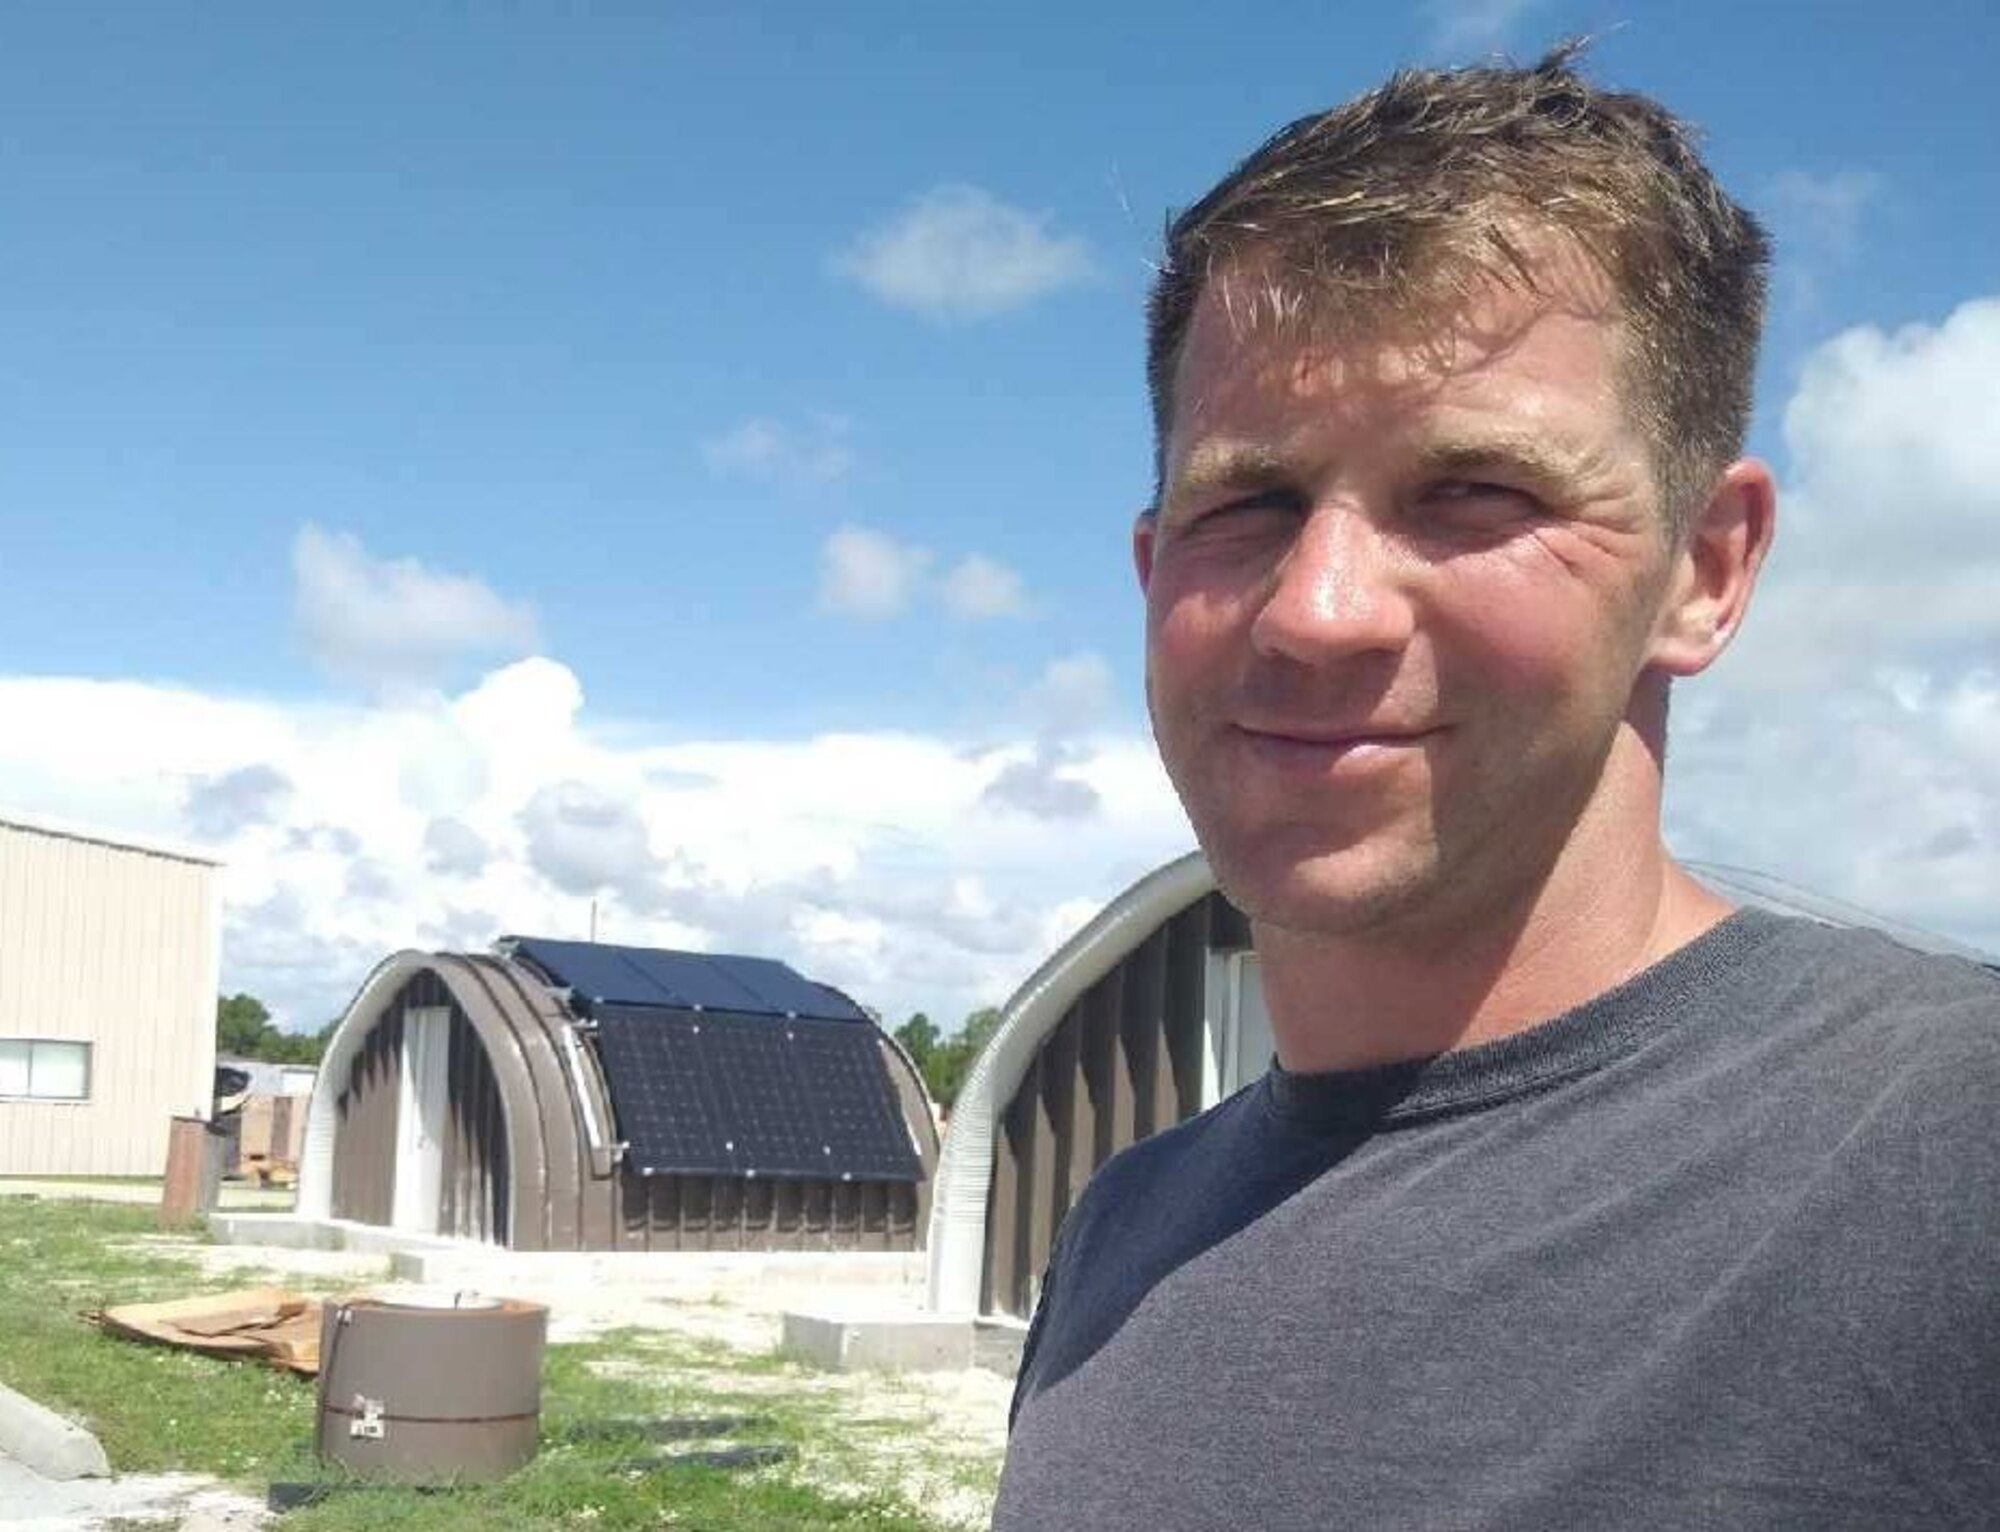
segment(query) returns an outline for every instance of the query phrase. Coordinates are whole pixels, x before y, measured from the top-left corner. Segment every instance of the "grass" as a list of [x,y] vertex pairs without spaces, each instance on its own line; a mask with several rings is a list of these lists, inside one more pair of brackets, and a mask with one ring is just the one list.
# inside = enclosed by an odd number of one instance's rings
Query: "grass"
[[[717,1345],[650,1330],[549,1347],[544,1376],[542,1449],[534,1461],[502,1483],[433,1491],[352,1485],[281,1518],[285,1532],[439,1532],[451,1528],[673,1529],[677,1532],[942,1532],[949,1526],[882,1484],[885,1452],[961,1504],[989,1490],[998,1465],[925,1455],[923,1424],[904,1411],[845,1412],[824,1379],[774,1357],[746,1357]],[[316,1409],[313,1382],[251,1363],[228,1362],[105,1336],[76,1316],[88,1308],[246,1286],[244,1274],[211,1278],[185,1258],[138,1244],[155,1230],[150,1208],[10,1197],[0,1200],[0,1381],[92,1426],[118,1471],[180,1470],[210,1474],[261,1495],[272,1482],[330,1480],[310,1452]],[[657,1463],[657,1454],[715,1443],[655,1444],[643,1429],[648,1420],[750,1417],[728,1440],[783,1446],[790,1455],[774,1467],[729,1471]]]

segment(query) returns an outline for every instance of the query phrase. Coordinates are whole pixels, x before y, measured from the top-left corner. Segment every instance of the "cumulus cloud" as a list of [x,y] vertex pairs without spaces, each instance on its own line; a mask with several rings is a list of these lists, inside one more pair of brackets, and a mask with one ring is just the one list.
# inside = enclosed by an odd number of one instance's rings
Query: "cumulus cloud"
[[1732,684],[1781,688],[1838,682],[1862,666],[1931,668],[1999,659],[2000,655],[2000,440],[2000,297],[1965,303],[1938,325],[1912,325],[1891,333],[1866,325],[1837,336],[1808,357],[1782,419],[1790,460],[1781,502],[1778,543],[1738,651],[1722,663]]
[[292,550],[295,622],[308,654],[321,669],[337,679],[385,688],[433,686],[445,680],[467,659],[524,654],[536,645],[536,622],[531,608],[504,599],[475,577],[432,571],[414,559],[376,559],[355,536],[307,524],[296,535]]
[[1032,609],[1020,573],[1004,563],[977,552],[960,557],[941,577],[931,574],[937,558],[931,550],[872,529],[848,525],[831,534],[822,546],[819,606],[827,613],[867,620],[880,620],[903,615],[921,600],[934,602],[956,619],[975,621],[1024,616]]
[[1023,710],[1041,738],[1068,741],[1102,726],[1112,714],[1117,689],[1111,668],[1101,655],[1086,650],[1050,662],[1022,695]]
[[822,547],[820,599],[821,609],[838,615],[874,620],[897,616],[907,609],[919,591],[934,557],[926,550],[870,529],[848,525],[831,534]]
[[284,773],[267,764],[254,764],[191,782],[187,788],[185,811],[189,826],[200,840],[218,843],[230,840],[247,829],[276,822],[293,786]]
[[520,813],[530,865],[559,889],[580,896],[614,891],[641,909],[658,904],[660,863],[652,851],[645,821],[634,803],[582,781],[563,781],[538,789]]
[[848,441],[850,425],[843,417],[815,416],[803,426],[789,426],[767,417],[753,418],[702,444],[703,457],[711,474],[789,487],[815,487],[835,482],[849,475],[856,459]]
[[492,854],[486,840],[468,825],[451,817],[431,820],[425,830],[423,845],[427,870],[440,875],[475,878],[483,872]]
[[1683,687],[1676,701],[1669,769],[1669,827],[1684,853],[1775,873],[1801,885],[1996,949],[2000,942],[2000,668],[2000,398],[1989,381],[2000,372],[2000,297],[1965,303],[1938,325],[1851,329],[1811,354],[1783,414],[1789,461],[1775,552],[1742,634],[1712,673]]
[[395,897],[399,887],[396,875],[385,863],[372,857],[360,856],[348,862],[345,874],[345,895],[348,899],[366,901],[385,901]]
[[1097,811],[1102,800],[1088,782],[1067,773],[1068,752],[1046,746],[1037,749],[1030,758],[1008,761],[982,793],[983,801],[1044,820],[1074,820],[1088,818]]
[[835,258],[835,268],[884,303],[937,320],[983,319],[1011,311],[1088,279],[1094,270],[1091,252],[1084,239],[1051,231],[1051,215],[1016,208],[971,185],[944,185],[931,190],[881,226],[863,235]]
[[1505,48],[1519,22],[1542,5],[1544,0],[1424,0],[1421,11],[1429,26],[1431,47],[1444,56],[1491,52]]
[[968,619],[985,619],[1025,615],[1028,608],[1023,580],[1016,570],[985,555],[974,553],[961,558],[943,577],[939,593],[946,609],[955,616]]
[[311,826],[296,826],[287,831],[284,841],[287,850],[297,853],[325,851],[344,857],[357,856],[361,850],[361,839],[351,830],[341,826],[315,825]]
[[[1013,721],[976,751],[963,738],[888,732],[661,742],[628,719],[593,721],[573,672],[538,658],[504,667],[457,695],[332,705],[202,696],[183,689],[0,676],[0,801],[145,834],[184,833],[184,783],[266,764],[292,785],[268,805],[275,817],[235,837],[224,874],[225,988],[257,993],[289,1027],[317,1027],[347,1002],[381,959],[405,947],[479,949],[502,931],[583,938],[594,899],[605,939],[777,956],[896,1018],[920,1008],[947,1020],[1001,1000],[1104,899],[1189,843],[1185,823],[1145,739],[1100,729],[1065,746],[1055,776],[1087,785],[1101,801],[1089,817],[1056,820],[994,806],[983,794],[1009,763],[1035,760],[1047,699],[995,699],[994,718]],[[468,760],[473,796],[443,815],[410,802],[402,774],[409,755],[445,740]]]

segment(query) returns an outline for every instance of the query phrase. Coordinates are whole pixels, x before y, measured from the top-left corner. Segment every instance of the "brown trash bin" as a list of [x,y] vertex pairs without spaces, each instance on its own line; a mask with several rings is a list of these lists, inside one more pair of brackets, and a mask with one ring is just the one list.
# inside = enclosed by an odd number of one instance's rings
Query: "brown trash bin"
[[168,1149],[158,1221],[168,1227],[186,1226],[204,1217],[216,1208],[228,1152],[228,1138],[223,1128],[201,1117],[176,1115],[171,1119]]
[[326,1303],[321,1330],[316,1449],[322,1461],[338,1463],[364,1479],[432,1484],[499,1479],[533,1458],[538,1448],[542,1361],[546,1338],[547,1309],[528,1302],[453,1293],[417,1293],[398,1298],[359,1298]]

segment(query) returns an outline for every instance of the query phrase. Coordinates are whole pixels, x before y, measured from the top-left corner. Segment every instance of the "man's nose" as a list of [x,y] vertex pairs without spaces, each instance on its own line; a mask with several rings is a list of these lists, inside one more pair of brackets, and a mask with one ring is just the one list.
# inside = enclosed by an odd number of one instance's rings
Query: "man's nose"
[[1350,504],[1317,506],[1300,525],[1296,536],[1274,568],[1252,628],[1252,642],[1260,653],[1313,665],[1369,651],[1396,651],[1406,643],[1412,631],[1412,609],[1398,552],[1364,510]]

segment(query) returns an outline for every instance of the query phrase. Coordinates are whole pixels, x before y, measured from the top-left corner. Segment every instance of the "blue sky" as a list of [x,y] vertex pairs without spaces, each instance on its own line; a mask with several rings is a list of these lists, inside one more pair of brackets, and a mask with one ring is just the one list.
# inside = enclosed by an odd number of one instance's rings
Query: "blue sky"
[[1281,122],[1366,87],[1391,69],[1596,32],[1595,74],[1660,96],[1703,127],[1719,173],[1775,227],[1781,250],[1756,439],[1792,492],[1772,585],[1739,655],[1682,703],[1671,827],[1690,853],[1752,865],[1975,940],[2000,941],[2000,586],[1999,242],[1993,93],[1956,85],[1966,61],[2000,59],[2000,12],[1986,5],[1576,5],[1492,0],[1410,7],[1016,6],[16,7],[0,20],[1,240],[0,602],[0,804],[217,843],[231,860],[225,978],[315,1025],[388,950],[575,924],[593,896],[617,935],[786,955],[892,1012],[998,1001],[1078,916],[1187,838],[1146,757],[1126,529],[1149,484],[1138,314],[1160,223]]

